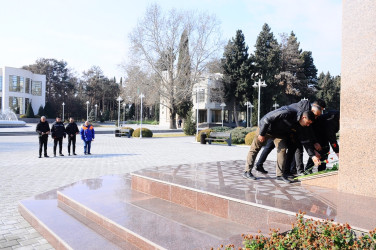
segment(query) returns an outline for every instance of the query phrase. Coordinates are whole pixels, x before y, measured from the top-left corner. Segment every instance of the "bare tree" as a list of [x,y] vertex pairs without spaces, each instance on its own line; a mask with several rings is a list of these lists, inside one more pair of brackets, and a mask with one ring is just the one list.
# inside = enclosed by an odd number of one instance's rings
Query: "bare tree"
[[[133,65],[137,64],[142,71],[149,72],[149,74],[155,76],[153,91],[160,96],[161,103],[169,109],[170,115],[170,128],[176,128],[176,115],[178,105],[185,101],[187,96],[191,96],[193,85],[199,76],[204,70],[206,65],[205,62],[217,56],[217,54],[223,46],[219,29],[220,25],[217,19],[213,16],[203,13],[198,14],[193,12],[179,11],[173,9],[164,14],[160,8],[156,3],[147,8],[145,16],[140,20],[129,36],[131,43],[131,50],[132,58],[137,60],[131,61]],[[186,49],[181,50],[179,44],[188,44],[189,52],[189,56],[179,54]],[[151,88],[144,82],[140,81],[139,86],[146,84],[146,88]],[[186,39],[181,42],[183,38],[183,32]]]

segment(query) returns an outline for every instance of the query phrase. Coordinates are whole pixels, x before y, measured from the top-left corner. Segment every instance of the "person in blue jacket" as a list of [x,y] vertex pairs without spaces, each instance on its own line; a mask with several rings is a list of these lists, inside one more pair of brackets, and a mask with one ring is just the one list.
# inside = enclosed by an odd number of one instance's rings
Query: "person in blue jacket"
[[86,121],[84,125],[83,124],[80,131],[81,137],[81,138],[84,142],[84,152],[85,156],[86,154],[90,155],[91,146],[91,142],[93,141],[95,137],[95,133],[94,129],[92,125],[90,125],[89,121]]

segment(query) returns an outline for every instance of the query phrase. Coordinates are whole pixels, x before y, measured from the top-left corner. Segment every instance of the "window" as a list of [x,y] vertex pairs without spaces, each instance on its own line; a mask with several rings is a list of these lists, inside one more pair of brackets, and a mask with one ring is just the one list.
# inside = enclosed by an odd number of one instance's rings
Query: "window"
[[29,95],[30,91],[30,78],[26,78],[25,85],[25,93],[28,93]]
[[9,108],[17,114],[22,114],[23,112],[22,107],[24,106],[22,105],[23,99],[20,97],[14,97],[10,96],[9,99]]
[[12,92],[23,92],[24,90],[24,77],[17,76],[11,75],[9,77],[9,91]]
[[202,90],[198,92],[198,102],[204,102],[205,100],[205,90]]
[[32,95],[39,96],[43,95],[42,94],[42,82],[38,81],[32,81]]

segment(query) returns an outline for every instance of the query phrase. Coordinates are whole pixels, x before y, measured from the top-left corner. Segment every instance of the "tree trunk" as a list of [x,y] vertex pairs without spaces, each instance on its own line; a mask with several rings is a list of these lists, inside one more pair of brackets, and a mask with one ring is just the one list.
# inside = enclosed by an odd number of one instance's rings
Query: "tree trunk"
[[175,108],[171,108],[170,111],[170,127],[168,128],[173,129],[177,129],[176,124],[176,110]]

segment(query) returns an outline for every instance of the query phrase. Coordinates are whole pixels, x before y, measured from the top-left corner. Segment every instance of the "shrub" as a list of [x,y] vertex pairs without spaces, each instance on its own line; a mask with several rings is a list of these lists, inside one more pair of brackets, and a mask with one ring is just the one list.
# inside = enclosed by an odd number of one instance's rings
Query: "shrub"
[[255,129],[251,128],[248,128],[238,127],[232,130],[231,129],[232,143],[235,144],[244,144],[245,142],[245,138],[248,133],[253,131]]
[[[128,129],[131,131],[129,132],[132,136],[134,132],[134,129],[130,127],[122,127],[122,129]],[[143,135],[144,137],[144,134]]]
[[215,127],[211,128],[213,132],[225,132],[231,130],[231,128],[226,126],[222,126],[224,127]]
[[212,131],[212,129],[206,129],[199,131],[199,132],[196,138],[197,142],[201,142],[201,135],[202,133],[206,133],[207,137],[209,137],[209,136]]
[[[152,131],[146,128],[142,128],[142,137],[152,137],[153,135]],[[132,136],[135,137],[140,137],[140,128],[137,128],[137,129],[133,131]]]
[[[376,229],[369,232],[369,235],[363,235],[358,238],[355,233],[347,223],[343,225],[334,223],[328,220],[320,221],[315,221],[312,219],[304,219],[304,213],[300,212],[296,216],[296,226],[294,223],[292,230],[285,233],[279,233],[279,230],[271,229],[269,235],[270,236],[258,235],[247,235],[243,236],[244,249],[376,249]],[[235,245],[228,245],[225,249],[235,249]]]
[[44,115],[44,109],[42,105],[41,105],[38,110],[37,116],[38,115],[40,117]]
[[32,107],[31,102],[29,102],[27,108],[26,112],[25,114],[27,118],[34,118],[34,112]]
[[246,135],[245,140],[245,144],[247,145],[251,145],[254,138],[256,134],[256,131],[251,131],[253,132],[250,132]]
[[187,117],[184,122],[183,130],[186,135],[194,135],[196,132],[196,124],[192,119],[192,112],[189,112]]

